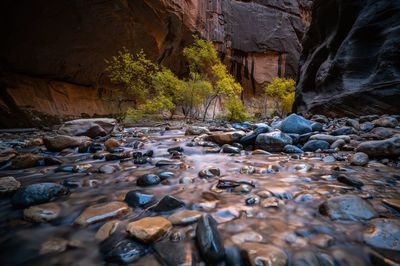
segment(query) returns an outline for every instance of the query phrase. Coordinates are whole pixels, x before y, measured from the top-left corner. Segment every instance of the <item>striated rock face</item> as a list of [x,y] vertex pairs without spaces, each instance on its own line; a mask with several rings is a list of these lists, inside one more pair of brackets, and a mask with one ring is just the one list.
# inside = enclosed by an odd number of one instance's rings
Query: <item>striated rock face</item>
[[388,0],[377,1],[371,0],[357,0],[353,1],[337,0],[315,0],[313,11],[313,19],[303,45],[303,51],[300,61],[300,68],[295,106],[295,111],[306,113],[321,113],[334,116],[346,115],[350,116],[377,113],[400,113],[400,67],[399,63],[400,57],[400,28],[398,27],[400,19],[400,2]]
[[[87,116],[116,113],[120,108],[113,100],[111,86],[104,71],[105,65],[104,59],[109,58],[124,46],[132,52],[142,49],[154,60],[171,68],[178,74],[185,75],[186,67],[181,54],[183,47],[191,43],[192,34],[196,33],[207,39],[214,41],[222,59],[246,89],[245,96],[252,96],[274,76],[296,76],[304,28],[310,22],[309,1],[303,0],[268,1],[264,0],[244,1],[218,0],[213,1],[193,0],[100,0],[21,1],[5,0],[0,2],[0,33],[3,37],[0,43],[0,127],[58,123],[60,118],[81,116],[83,112]],[[11,120],[6,116],[16,114]]]

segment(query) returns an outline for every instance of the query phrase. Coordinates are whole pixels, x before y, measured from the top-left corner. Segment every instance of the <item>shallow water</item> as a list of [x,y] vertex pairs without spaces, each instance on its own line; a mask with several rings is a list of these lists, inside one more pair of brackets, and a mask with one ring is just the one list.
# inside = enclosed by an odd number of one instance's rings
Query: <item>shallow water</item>
[[[319,213],[319,206],[327,198],[343,194],[353,194],[368,198],[381,217],[400,218],[400,214],[382,203],[382,198],[399,198],[400,190],[398,184],[400,175],[399,170],[373,161],[366,167],[349,166],[347,162],[324,163],[321,159],[325,154],[309,154],[297,159],[285,154],[278,154],[271,156],[251,154],[243,151],[241,155],[217,154],[206,154],[203,147],[187,147],[186,143],[193,138],[184,135],[182,129],[170,131],[155,131],[144,137],[129,137],[129,142],[140,138],[145,144],[139,151],[154,150],[153,164],[135,165],[132,160],[123,162],[107,162],[90,158],[91,154],[63,153],[53,154],[67,164],[117,164],[122,168],[114,174],[55,172],[56,166],[46,166],[20,170],[0,170],[0,176],[13,176],[24,185],[42,182],[61,182],[66,179],[78,181],[82,186],[71,190],[70,195],[54,200],[62,206],[61,217],[49,223],[34,224],[23,219],[21,210],[12,207],[8,198],[1,198],[0,203],[0,247],[3,265],[94,265],[105,264],[99,250],[99,242],[94,237],[98,228],[106,222],[100,222],[84,227],[73,225],[74,220],[87,207],[98,203],[123,200],[127,191],[136,190],[155,195],[159,200],[165,195],[172,195],[184,201],[187,209],[199,209],[214,216],[219,223],[218,227],[226,246],[239,245],[243,238],[252,238],[247,240],[272,244],[283,249],[290,256],[304,250],[327,254],[337,257],[343,252],[347,265],[372,265],[369,256],[372,249],[363,242],[362,232],[368,227],[365,222],[333,221]],[[193,238],[195,224],[187,226],[175,226],[170,234],[162,241],[169,241],[166,249],[176,250],[176,243],[169,240],[171,235],[178,234],[182,239],[178,242],[193,250],[193,260],[200,260]],[[244,200],[268,189],[285,204],[275,208],[266,208],[259,205],[247,206]],[[136,186],[136,178],[145,173],[157,173],[163,170],[174,172],[175,176],[160,184],[145,188]],[[332,168],[337,166],[346,170],[365,184],[361,190],[351,187],[339,182],[331,176]],[[248,193],[215,188],[219,179],[252,182],[256,186]],[[169,159],[167,148],[179,146],[184,148],[183,156],[181,165],[169,167],[155,167],[155,161]],[[124,233],[125,224],[141,217],[156,215],[149,210],[131,209],[127,214],[117,218],[124,223],[117,228],[119,232]],[[68,241],[67,248],[58,252],[40,254],[40,249],[45,242],[53,239],[63,239]],[[131,265],[163,265],[163,261],[154,250]],[[202,179],[198,177],[198,172],[209,167],[218,167],[222,171],[219,178]],[[184,177],[192,177],[195,183],[182,184],[178,181]],[[204,201],[212,205],[216,203],[216,208],[204,208]],[[399,254],[389,254],[391,259],[400,261]],[[255,167],[255,173],[243,173],[250,167]],[[348,154],[341,152],[338,154],[345,158]]]

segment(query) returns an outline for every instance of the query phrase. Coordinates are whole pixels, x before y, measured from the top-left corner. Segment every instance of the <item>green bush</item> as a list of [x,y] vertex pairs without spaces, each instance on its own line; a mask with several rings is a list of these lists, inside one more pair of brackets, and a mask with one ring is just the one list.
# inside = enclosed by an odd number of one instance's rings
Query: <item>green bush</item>
[[228,100],[227,106],[228,112],[228,116],[227,118],[229,121],[240,122],[250,119],[250,115],[246,112],[245,107],[243,103],[239,97],[235,95]]
[[280,78],[276,77],[278,78],[273,78],[272,82],[266,86],[265,90],[265,94],[273,100],[275,104],[276,110],[280,116],[283,116],[290,112],[291,112],[292,106],[294,102],[295,92],[295,81],[292,79]]

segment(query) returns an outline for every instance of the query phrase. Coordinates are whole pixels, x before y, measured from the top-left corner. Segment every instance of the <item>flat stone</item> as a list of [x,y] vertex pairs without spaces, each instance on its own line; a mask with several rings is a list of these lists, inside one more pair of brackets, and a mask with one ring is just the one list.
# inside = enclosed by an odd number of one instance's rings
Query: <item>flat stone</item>
[[185,203],[182,201],[172,196],[166,195],[168,196],[165,196],[159,201],[157,205],[151,208],[152,211],[159,212],[165,212],[174,210],[185,206]]
[[43,156],[34,154],[22,154],[17,156],[11,160],[11,167],[15,169],[22,169],[34,167],[39,165],[39,161],[43,160],[44,158]]
[[333,220],[351,220],[355,221],[364,220],[369,220],[378,216],[378,213],[374,209],[371,204],[359,197],[354,195],[343,195],[330,198],[323,203],[320,207],[320,212],[325,215],[327,215]]
[[374,219],[369,222],[369,227],[364,233],[364,240],[367,244],[376,248],[390,250],[398,252],[400,251],[400,221],[397,219],[389,219],[377,218],[379,219]]
[[146,243],[150,243],[155,241],[159,239],[169,232],[172,227],[171,222],[163,217],[147,217],[137,221],[129,223],[126,229],[129,235],[142,242]]
[[217,223],[210,215],[206,214],[201,217],[197,225],[196,230],[196,242],[198,246],[200,252],[206,262],[211,264],[219,262],[223,260],[225,255],[224,244],[217,227]]
[[34,184],[23,187],[18,189],[12,198],[12,203],[14,207],[22,208],[43,203],[49,202],[58,197],[65,195],[69,193],[69,189],[59,184],[53,183],[37,183],[39,184]]
[[391,207],[395,209],[400,212],[400,199],[383,199],[382,202]]
[[81,214],[75,221],[75,224],[82,225],[86,225],[91,224],[108,219],[113,218],[126,213],[129,211],[129,207],[123,202],[114,201],[113,202],[98,204],[91,206],[85,209]]
[[90,119],[78,119],[65,122],[59,129],[58,132],[60,134],[74,136],[88,136],[94,138],[100,136],[104,136],[111,133],[117,125],[117,120],[112,118],[92,118]]
[[44,144],[49,151],[58,152],[56,151],[61,151],[66,148],[71,148],[78,147],[84,143],[91,140],[89,137],[83,137],[85,136],[79,137],[75,137],[64,135],[57,135],[53,137],[51,137],[47,136],[43,138]]
[[137,191],[129,191],[126,195],[124,200],[129,206],[134,207],[142,207],[149,203],[154,199],[154,195],[141,193]]
[[181,241],[179,242],[163,241],[159,241],[154,244],[154,248],[157,254],[166,265],[171,266],[177,266],[175,265],[184,266],[190,266],[195,265],[194,260],[192,253],[193,253],[191,243]]
[[202,215],[202,212],[197,211],[193,210],[184,210],[175,213],[169,216],[168,219],[173,225],[185,225],[193,223],[199,220],[199,219]]
[[193,126],[191,126],[187,128],[185,132],[185,135],[199,135],[211,133],[210,132],[206,127]]
[[103,254],[104,258],[107,262],[121,264],[128,264],[134,262],[138,260],[148,252],[149,248],[145,245],[136,241],[128,239],[116,240],[112,238],[114,237],[110,237],[101,243],[101,251]]
[[46,204],[42,204],[29,207],[25,209],[24,208],[23,214],[25,219],[30,221],[37,222],[48,222],[54,220],[58,218],[61,212],[61,208],[58,204],[54,203],[44,203]]
[[243,232],[233,235],[231,239],[232,239],[232,242],[239,246],[243,243],[246,242],[259,242],[263,241],[263,236],[258,233],[254,231],[247,231]]
[[397,135],[389,139],[384,140],[370,141],[363,142],[357,147],[356,151],[365,153],[369,156],[375,157],[392,156],[399,156],[400,154],[400,135]]
[[208,136],[207,139],[208,140],[216,143],[220,145],[227,144],[231,144],[235,142],[239,142],[241,138],[245,135],[245,132],[241,131],[235,131],[231,132],[226,132],[213,134]]
[[345,174],[340,174],[337,176],[337,180],[342,183],[355,187],[360,188],[364,185],[363,182],[362,182],[353,176]]
[[318,150],[322,150],[320,151],[326,150],[330,148],[330,146],[328,142],[323,140],[308,140],[304,145],[302,149],[305,151],[315,152]]
[[272,245],[267,244],[255,243],[246,242],[241,245],[241,249],[244,253],[246,262],[250,265],[255,266],[263,265],[276,266],[286,266],[288,261],[288,257],[285,252],[281,249]]
[[95,236],[96,240],[102,241],[109,237],[115,232],[118,227],[120,223],[120,221],[116,220],[111,220],[102,225],[97,231]]
[[0,180],[0,196],[8,195],[11,194],[20,188],[21,184],[21,183],[11,176],[7,176],[5,177],[1,177]]

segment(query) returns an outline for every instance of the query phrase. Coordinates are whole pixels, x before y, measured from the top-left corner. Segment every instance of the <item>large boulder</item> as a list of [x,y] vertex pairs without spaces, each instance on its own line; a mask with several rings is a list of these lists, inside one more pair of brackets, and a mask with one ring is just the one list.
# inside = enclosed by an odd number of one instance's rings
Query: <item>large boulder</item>
[[356,151],[358,152],[362,152],[372,157],[396,156],[400,155],[400,135],[397,135],[389,139],[383,140],[369,141],[363,142],[357,147]]
[[399,84],[400,74],[398,63],[400,59],[400,52],[398,48],[400,40],[400,29],[397,24],[400,19],[400,1],[384,0],[379,1],[371,0],[358,0],[354,1],[340,0],[315,0],[312,13],[312,21],[303,43],[303,49],[300,61],[300,71],[296,90],[295,111],[302,113],[311,113],[326,114],[332,116],[354,116],[364,114],[373,114],[400,113],[400,82]]
[[91,119],[79,119],[66,122],[59,128],[58,133],[62,135],[77,136],[87,136],[93,138],[100,136],[105,136],[109,134],[113,131],[117,124],[117,120],[110,118],[95,118]]
[[280,128],[282,132],[286,133],[290,133],[303,134],[308,133],[312,131],[311,122],[306,119],[303,117],[296,114],[291,114],[281,122]]
[[207,140],[212,141],[218,144],[222,145],[227,144],[231,144],[235,142],[239,142],[241,138],[245,135],[245,132],[241,131],[231,131],[233,132],[228,132],[216,133],[208,136],[207,139]]
[[274,131],[274,132],[259,134],[256,139],[255,143],[257,147],[270,152],[281,152],[287,144],[292,144],[292,138],[288,135],[279,131]]
[[72,148],[77,147],[85,143],[86,142],[92,140],[88,137],[83,136],[79,137],[75,137],[64,135],[57,135],[53,137],[47,136],[43,138],[44,143],[47,149],[54,152],[61,151],[66,148]]

